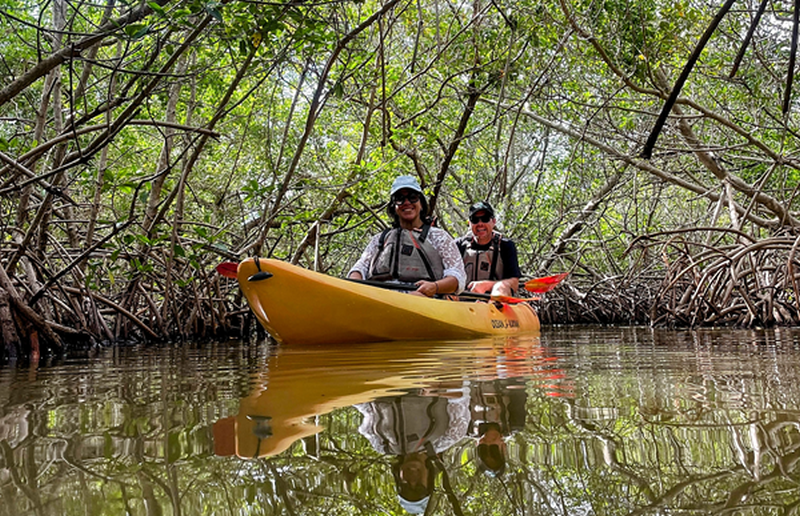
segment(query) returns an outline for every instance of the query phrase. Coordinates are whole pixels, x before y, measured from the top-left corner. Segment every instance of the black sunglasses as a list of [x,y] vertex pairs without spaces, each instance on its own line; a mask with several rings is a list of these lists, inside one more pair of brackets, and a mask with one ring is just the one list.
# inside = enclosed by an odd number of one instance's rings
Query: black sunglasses
[[491,221],[493,217],[491,214],[484,212],[483,215],[475,215],[475,214],[469,217],[470,222],[474,224],[476,224],[479,222],[487,223]]
[[418,202],[420,199],[420,194],[416,192],[409,192],[407,193],[398,193],[393,195],[392,199],[395,205],[400,205],[407,200],[412,204]]

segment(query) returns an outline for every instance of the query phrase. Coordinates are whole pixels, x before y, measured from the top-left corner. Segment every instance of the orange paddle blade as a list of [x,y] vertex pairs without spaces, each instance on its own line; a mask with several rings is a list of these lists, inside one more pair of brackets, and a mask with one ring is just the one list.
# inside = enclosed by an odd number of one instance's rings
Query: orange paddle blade
[[544,293],[549,291],[556,287],[563,279],[567,277],[569,273],[561,273],[555,275],[539,278],[531,279],[525,283],[525,289],[531,292],[540,293]]
[[236,279],[237,277],[238,263],[232,262],[221,262],[216,268],[217,272],[222,276],[227,278]]

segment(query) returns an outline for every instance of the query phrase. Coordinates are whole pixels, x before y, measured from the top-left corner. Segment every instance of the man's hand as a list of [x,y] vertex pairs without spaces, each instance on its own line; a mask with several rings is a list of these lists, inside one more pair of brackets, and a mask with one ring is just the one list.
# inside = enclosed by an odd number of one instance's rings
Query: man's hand
[[480,281],[474,281],[469,283],[468,288],[470,291],[483,294],[491,291],[494,286],[496,282],[487,280]]

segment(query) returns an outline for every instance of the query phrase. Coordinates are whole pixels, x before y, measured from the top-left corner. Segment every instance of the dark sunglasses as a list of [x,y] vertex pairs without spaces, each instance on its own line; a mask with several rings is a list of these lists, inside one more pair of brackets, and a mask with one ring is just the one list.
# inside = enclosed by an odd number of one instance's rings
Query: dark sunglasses
[[400,205],[407,200],[412,204],[418,202],[420,199],[420,194],[416,192],[411,192],[407,193],[399,193],[392,196],[392,199],[395,205]]
[[477,216],[479,215],[473,215],[469,217],[469,219],[471,223],[476,224],[479,222],[487,223],[491,221],[493,217],[491,214],[487,213],[484,212],[483,215]]

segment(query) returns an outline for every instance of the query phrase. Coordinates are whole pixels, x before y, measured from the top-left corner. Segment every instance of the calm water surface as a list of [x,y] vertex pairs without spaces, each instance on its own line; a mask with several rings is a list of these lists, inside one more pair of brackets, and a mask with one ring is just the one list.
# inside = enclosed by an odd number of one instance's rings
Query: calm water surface
[[235,515],[400,514],[511,515],[798,514],[800,510],[800,330],[675,332],[633,328],[552,328],[535,337],[465,342],[388,343],[320,348],[273,347],[233,342],[186,349],[154,348],[106,350],[96,357],[67,359],[30,368],[0,367],[0,515],[195,514]]

